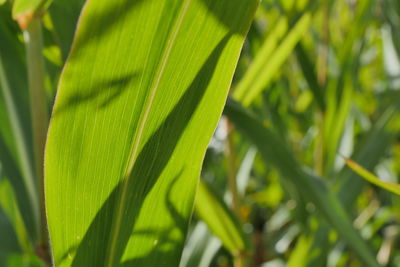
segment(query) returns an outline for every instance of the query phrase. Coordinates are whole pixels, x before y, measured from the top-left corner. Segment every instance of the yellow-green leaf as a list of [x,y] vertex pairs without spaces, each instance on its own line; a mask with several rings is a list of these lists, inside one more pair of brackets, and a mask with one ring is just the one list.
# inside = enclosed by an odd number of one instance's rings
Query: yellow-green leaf
[[395,194],[400,195],[400,185],[392,182],[387,182],[383,181],[373,174],[355,162],[350,159],[344,158],[346,165],[359,175],[361,177],[373,184],[377,186]]
[[237,219],[227,207],[223,201],[211,190],[205,182],[201,180],[199,186],[195,202],[195,210],[200,219],[204,221],[210,229],[221,241],[226,248],[234,255],[241,253],[248,248],[244,234]]
[[158,0],[116,1],[101,0],[87,2],[82,12],[70,54],[61,77],[50,126],[45,155],[45,187],[48,222],[55,266],[178,266],[192,209],[194,196],[204,154],[221,114],[244,39],[257,5],[258,0]]
[[257,96],[268,84],[291,53],[300,39],[303,37],[311,22],[311,14],[307,11],[299,20],[273,52],[272,50],[276,45],[277,39],[286,32],[287,27],[284,19],[280,20],[275,31],[273,31],[272,36],[265,41],[259,55],[257,55],[254,65],[249,68],[245,75],[239,83],[234,93],[234,98],[246,106],[250,105]]

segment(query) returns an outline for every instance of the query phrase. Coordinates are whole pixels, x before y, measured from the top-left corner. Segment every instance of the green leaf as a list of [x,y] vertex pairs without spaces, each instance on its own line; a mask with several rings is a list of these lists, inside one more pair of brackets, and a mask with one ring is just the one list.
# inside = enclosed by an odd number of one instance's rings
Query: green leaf
[[256,8],[258,1],[167,0],[113,1],[88,1],[81,15],[72,48],[61,78],[48,136],[45,160],[45,189],[49,230],[55,266],[178,266],[185,238],[202,161],[207,147],[222,111],[243,41]]
[[336,196],[332,191],[328,189],[321,179],[316,177],[311,173],[305,171],[298,163],[290,150],[282,140],[272,131],[265,127],[236,102],[230,99],[229,100],[224,112],[235,125],[237,129],[247,136],[257,147],[260,153],[269,165],[270,163],[281,172],[282,176],[296,187],[300,195],[312,202],[321,214],[351,247],[364,262],[368,266],[379,266],[373,254],[368,246],[354,229],[344,210]]
[[290,267],[303,266],[307,266],[308,262],[310,258],[310,247],[311,249],[313,239],[308,236],[302,234],[299,238],[293,251],[290,255],[291,255],[288,261],[287,266]]
[[305,79],[308,85],[314,96],[314,98],[319,107],[321,111],[325,110],[325,104],[323,92],[322,88],[318,85],[317,77],[315,72],[315,68],[312,62],[306,52],[301,43],[299,42],[296,47],[295,50],[296,56],[298,60],[298,62],[300,66]]
[[[246,106],[250,105],[257,96],[268,84],[285,61],[289,56],[296,45],[308,29],[311,22],[311,12],[305,12],[288,34],[284,38],[279,46],[274,51],[276,40],[275,38],[279,38],[279,33],[282,34],[281,31],[285,32],[283,22],[278,23],[277,27],[277,32],[273,34],[274,38],[272,40],[268,38],[265,42],[260,50],[260,55],[257,55],[254,64],[254,66],[250,67],[234,91],[234,98]],[[282,30],[278,30],[282,27]]]
[[218,237],[219,237],[223,245],[234,255],[241,253],[245,250],[248,245],[248,243],[245,238],[245,234],[241,229],[239,221],[237,219],[220,198],[208,186],[202,179],[201,179],[195,201],[195,211],[199,218],[204,221],[213,233]]
[[61,49],[63,60],[65,61],[68,55],[73,38],[80,12],[85,1],[86,0],[56,0],[49,8],[49,13],[54,28],[53,31],[56,36],[58,41]]
[[[396,113],[396,109],[392,104],[388,104],[387,108],[382,113],[378,118],[371,129],[368,132],[354,152],[352,158],[367,169],[374,169],[387,150],[394,141],[398,131],[390,130],[387,127],[392,124]],[[357,177],[359,176],[348,168],[343,168],[341,172],[338,175],[339,178],[336,185],[339,198],[346,209],[350,211],[355,205],[356,200],[364,188],[366,181]],[[393,97],[392,103],[397,103],[397,99]]]
[[392,182],[387,182],[383,181],[373,174],[355,162],[350,159],[344,158],[346,165],[350,168],[361,177],[368,181],[369,182],[377,186],[395,194],[400,195],[400,185]]
[[28,236],[22,217],[18,208],[15,195],[11,186],[9,182],[5,179],[0,179],[0,206],[4,211],[8,218],[12,223],[20,245],[24,252],[30,254],[32,250],[30,246],[30,242]]
[[21,253],[21,249],[19,245],[18,239],[14,230],[15,229],[12,224],[8,217],[0,206],[0,227],[1,231],[0,240],[0,266],[9,266],[8,263],[8,259],[11,255],[19,253]]
[[19,28],[9,15],[9,11],[1,7],[0,12],[0,34],[1,38],[0,47],[0,152],[0,161],[3,165],[5,175],[11,182],[15,192],[21,212],[32,239],[37,238],[39,231],[39,204],[32,159],[31,142],[30,138],[31,134],[30,125],[29,121],[30,117],[28,95],[26,76],[27,76],[26,69],[24,65],[23,46],[15,33]]

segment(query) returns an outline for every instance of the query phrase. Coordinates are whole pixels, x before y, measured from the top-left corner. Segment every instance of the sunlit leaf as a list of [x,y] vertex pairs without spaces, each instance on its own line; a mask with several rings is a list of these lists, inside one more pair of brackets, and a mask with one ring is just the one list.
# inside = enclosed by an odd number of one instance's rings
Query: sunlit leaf
[[88,1],[81,15],[74,42],[61,78],[47,141],[45,171],[47,211],[49,229],[55,265],[62,266],[177,266],[185,238],[202,161],[208,144],[214,131],[223,107],[243,41],[258,1],[169,0],[109,1]]

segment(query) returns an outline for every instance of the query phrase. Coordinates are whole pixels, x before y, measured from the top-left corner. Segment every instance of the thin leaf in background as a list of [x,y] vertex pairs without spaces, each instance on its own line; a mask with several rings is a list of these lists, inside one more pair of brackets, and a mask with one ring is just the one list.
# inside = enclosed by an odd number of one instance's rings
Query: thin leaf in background
[[[263,63],[262,68],[260,62],[260,68],[253,70],[249,69],[248,79],[245,75],[242,81],[234,91],[234,98],[242,103],[246,106],[250,105],[255,98],[266,86],[271,80],[292,51],[307,29],[311,21],[311,13],[305,13],[299,20],[290,32],[270,57],[268,54],[260,56],[259,58]],[[266,46],[270,45],[267,41]]]
[[346,165],[359,175],[359,176],[363,178],[369,182],[377,186],[393,193],[397,195],[400,195],[400,185],[392,182],[387,182],[383,181],[373,174],[355,162],[350,159],[346,158],[345,159],[344,158]]
[[204,181],[200,181],[200,182],[195,202],[195,209],[196,213],[207,225],[214,234],[221,239],[221,241],[226,248],[234,255],[247,253],[245,252],[248,247],[248,242],[241,228],[238,220],[228,208],[224,202],[220,199]]

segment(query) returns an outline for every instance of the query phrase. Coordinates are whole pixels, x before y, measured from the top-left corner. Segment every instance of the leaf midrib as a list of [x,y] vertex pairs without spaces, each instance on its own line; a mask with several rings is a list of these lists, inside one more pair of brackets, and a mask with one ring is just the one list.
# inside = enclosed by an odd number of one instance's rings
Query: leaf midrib
[[168,43],[164,51],[159,64],[157,67],[157,71],[151,84],[152,84],[149,94],[145,101],[145,104],[139,118],[139,126],[134,137],[134,142],[132,146],[128,164],[124,172],[122,190],[117,205],[117,210],[115,219],[111,231],[111,239],[106,260],[106,266],[111,267],[113,266],[114,259],[116,251],[118,236],[119,236],[123,211],[125,207],[127,195],[127,189],[129,182],[130,176],[138,156],[140,144],[142,140],[144,131],[156,94],[158,90],[161,79],[163,75],[173,47],[190,4],[193,0],[184,0],[176,21],[175,24],[170,33]]

